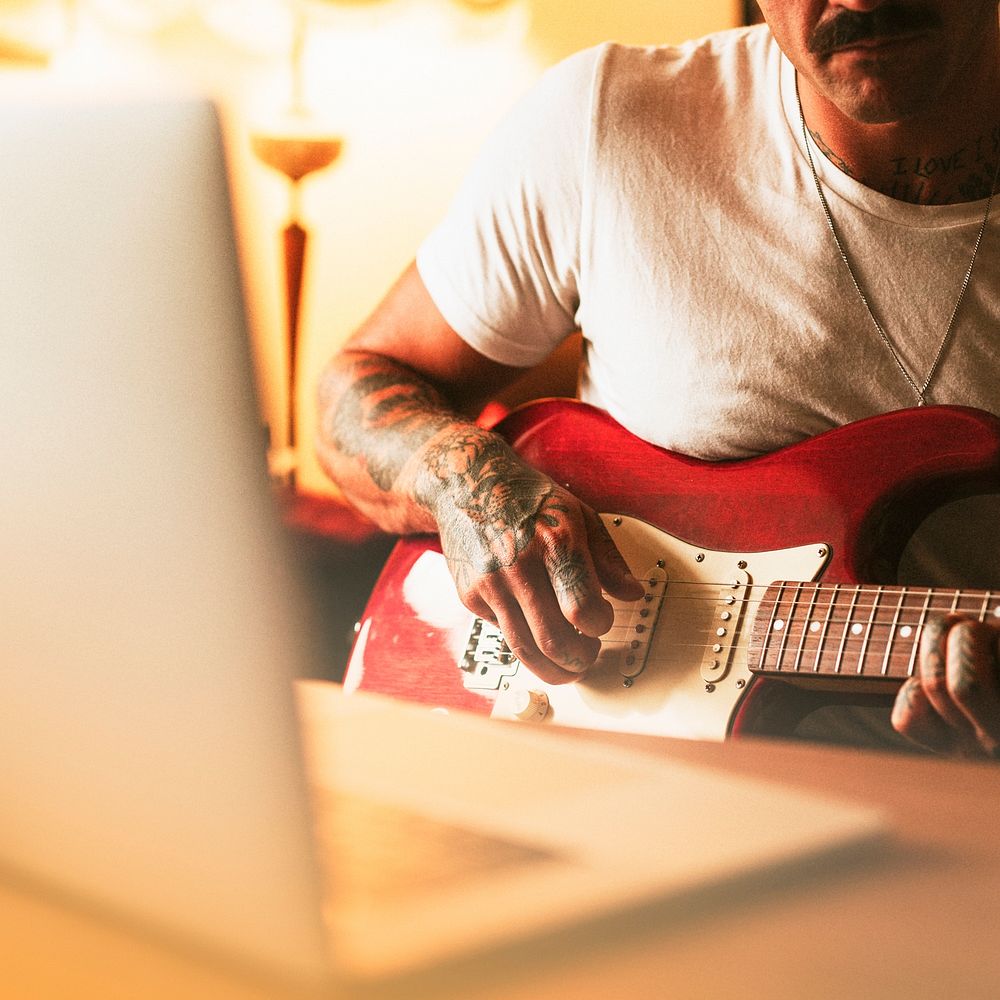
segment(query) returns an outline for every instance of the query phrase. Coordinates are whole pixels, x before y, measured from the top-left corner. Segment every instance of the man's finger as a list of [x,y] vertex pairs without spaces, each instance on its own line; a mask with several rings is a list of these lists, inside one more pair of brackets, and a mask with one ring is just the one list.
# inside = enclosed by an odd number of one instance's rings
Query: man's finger
[[947,691],[954,703],[964,715],[976,734],[977,741],[984,751],[992,753],[1000,743],[1000,682],[997,677],[996,644],[998,633],[992,626],[970,619],[961,619],[948,631],[946,669]]
[[967,744],[974,744],[976,737],[974,727],[966,715],[955,702],[949,689],[948,663],[949,647],[949,634],[955,626],[963,620],[958,614],[944,614],[930,617],[924,626],[920,639],[918,661],[918,676],[922,692],[936,713],[956,734],[959,739]]
[[576,655],[569,654],[543,639],[551,653],[561,651],[571,663],[565,666],[546,655],[540,648],[531,626],[521,608],[516,602],[511,601],[493,606],[498,624],[505,641],[513,654],[543,681],[553,684],[562,684],[578,680],[586,668]]
[[584,513],[584,519],[587,530],[589,546],[597,576],[604,590],[612,596],[624,601],[636,601],[642,598],[644,591],[643,584],[635,578],[599,515],[588,509]]
[[904,683],[895,700],[891,717],[891,722],[896,731],[923,748],[939,753],[949,753],[955,748],[956,736],[953,730],[942,720],[931,704],[917,677],[911,677]]
[[[571,609],[559,599],[559,592],[552,580],[553,569],[540,569],[535,572],[528,571],[524,578],[524,585],[519,591],[521,606],[540,652],[549,659],[565,669],[578,673],[584,673],[594,664],[601,649],[600,639],[584,632],[566,614]],[[602,604],[606,604],[597,589],[596,593]],[[597,587],[596,576],[592,576],[593,586]],[[607,604],[608,612],[613,610]]]
[[613,608],[603,597],[601,585],[592,559],[585,543],[585,537],[555,539],[547,545],[544,555],[544,567],[548,577],[547,589],[553,596],[552,608],[561,620],[585,635],[595,638],[607,632],[613,624],[614,614]]

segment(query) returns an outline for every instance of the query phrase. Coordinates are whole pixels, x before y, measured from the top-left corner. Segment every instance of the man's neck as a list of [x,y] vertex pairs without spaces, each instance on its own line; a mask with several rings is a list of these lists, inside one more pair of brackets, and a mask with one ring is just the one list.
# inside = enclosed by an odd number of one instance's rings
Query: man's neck
[[897,200],[919,204],[948,204],[974,201],[989,197],[1000,157],[1000,119],[996,105],[997,86],[982,87],[971,101],[955,102],[948,112],[936,112],[913,119],[885,124],[864,124],[849,119],[800,77],[800,97],[809,132],[831,163],[863,184]]

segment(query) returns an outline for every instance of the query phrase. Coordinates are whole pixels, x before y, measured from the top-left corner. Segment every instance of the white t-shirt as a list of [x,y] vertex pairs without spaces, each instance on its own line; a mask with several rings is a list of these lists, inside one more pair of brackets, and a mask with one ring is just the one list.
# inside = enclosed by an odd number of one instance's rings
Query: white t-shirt
[[[874,329],[833,243],[810,173],[795,96],[795,73],[765,26],[724,32],[677,47],[632,47],[608,44],[579,53],[550,70],[490,138],[443,220],[418,250],[418,271],[445,320],[475,349],[496,361],[525,367],[540,362],[568,333],[581,328],[585,342],[581,394],[645,440],[696,457],[722,460],[760,454],[875,413],[913,406],[917,399]],[[915,382],[923,383],[947,327],[985,210],[985,201],[929,208],[896,201],[857,183],[814,150],[814,159],[844,245],[869,300]],[[1000,293],[1000,204],[996,205],[951,339],[927,395],[928,402],[970,405],[1000,414]],[[957,570],[969,585],[994,586],[1000,577],[960,556]],[[935,562],[908,575],[949,581],[955,574]]]

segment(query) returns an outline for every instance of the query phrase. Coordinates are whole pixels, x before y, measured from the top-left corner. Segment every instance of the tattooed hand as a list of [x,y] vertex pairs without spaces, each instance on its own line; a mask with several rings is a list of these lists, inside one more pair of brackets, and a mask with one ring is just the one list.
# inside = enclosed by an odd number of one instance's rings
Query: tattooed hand
[[896,699],[892,716],[893,725],[901,733],[924,747],[940,752],[968,756],[1000,756],[1000,672],[998,668],[998,646],[1000,642],[1000,627],[955,614],[930,618],[921,638],[918,673],[904,684]]
[[555,684],[574,679],[594,663],[600,649],[599,637],[612,627],[612,606],[602,597],[601,588],[624,600],[636,600],[643,594],[596,513],[543,474],[524,464],[501,438],[480,429],[469,428],[461,432],[445,432],[429,444],[415,488],[415,496],[432,510],[438,523],[442,546],[463,603],[477,615],[498,624],[511,650],[542,679]]

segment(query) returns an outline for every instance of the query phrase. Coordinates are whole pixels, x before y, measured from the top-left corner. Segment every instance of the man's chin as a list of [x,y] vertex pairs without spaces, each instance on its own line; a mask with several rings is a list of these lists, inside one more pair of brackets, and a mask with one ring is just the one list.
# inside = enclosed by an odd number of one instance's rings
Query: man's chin
[[888,124],[907,120],[919,116],[929,105],[928,95],[915,86],[912,77],[895,79],[884,75],[853,74],[848,77],[838,76],[824,80],[820,91],[847,117],[862,124]]
[[855,47],[833,52],[823,58],[817,75],[824,93],[849,118],[865,124],[882,124],[905,120],[918,115],[928,106],[933,97],[934,81],[928,79],[929,56],[924,35],[891,44]]

